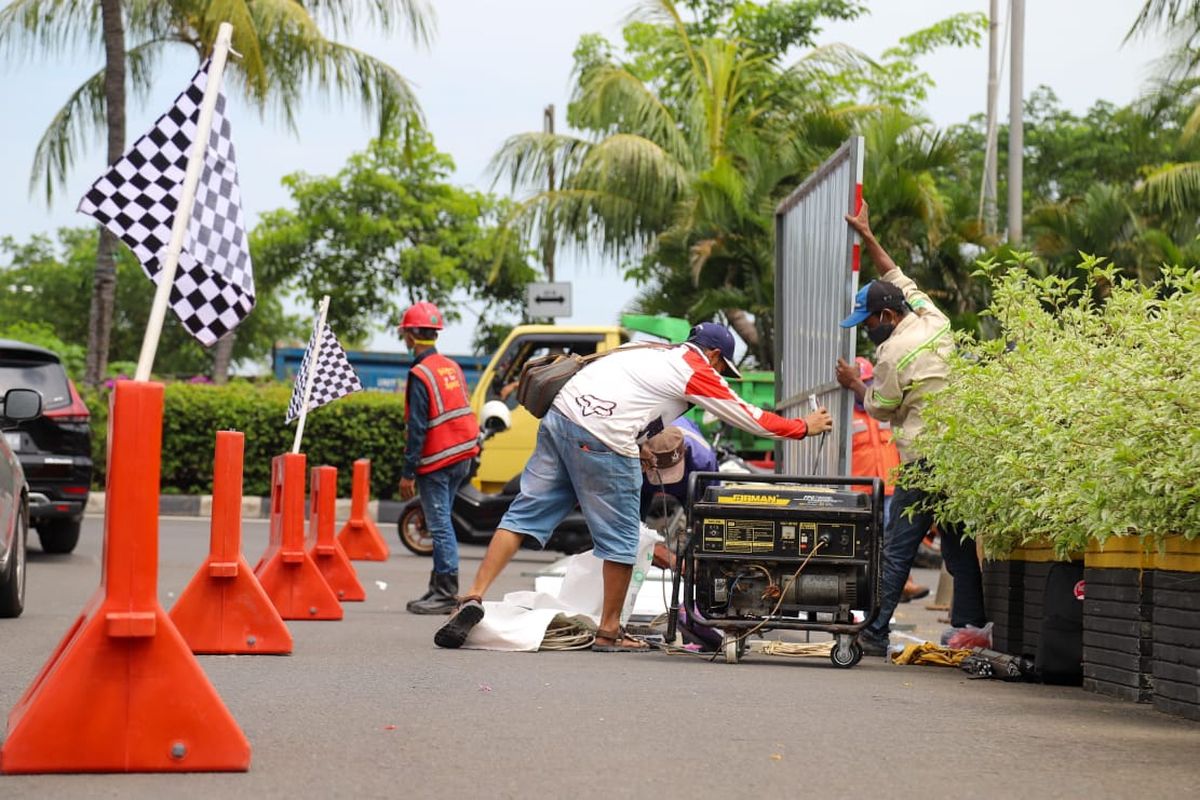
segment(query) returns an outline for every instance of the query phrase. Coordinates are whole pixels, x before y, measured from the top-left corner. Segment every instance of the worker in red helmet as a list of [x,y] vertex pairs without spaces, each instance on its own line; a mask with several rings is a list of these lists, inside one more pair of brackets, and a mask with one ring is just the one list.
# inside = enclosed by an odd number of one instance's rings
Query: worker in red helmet
[[406,447],[399,488],[402,499],[407,500],[419,494],[427,528],[433,539],[433,568],[426,594],[406,604],[408,612],[419,614],[448,614],[457,606],[459,553],[451,516],[453,500],[460,486],[469,476],[472,460],[479,452],[479,425],[471,410],[465,377],[459,365],[436,351],[437,333],[444,328],[443,315],[432,302],[418,302],[405,311],[400,326],[404,341],[414,358],[406,385]]

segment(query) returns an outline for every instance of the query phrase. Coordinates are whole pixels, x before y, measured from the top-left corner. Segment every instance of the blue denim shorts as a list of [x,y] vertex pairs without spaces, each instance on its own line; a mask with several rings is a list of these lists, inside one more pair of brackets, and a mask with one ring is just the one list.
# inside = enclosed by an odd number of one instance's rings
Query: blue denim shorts
[[544,547],[557,525],[579,504],[592,537],[595,555],[603,560],[626,564],[635,564],[639,544],[641,471],[639,459],[615,453],[583,428],[552,409],[541,422],[535,448],[521,476],[520,490],[499,524],[501,528],[533,537]]

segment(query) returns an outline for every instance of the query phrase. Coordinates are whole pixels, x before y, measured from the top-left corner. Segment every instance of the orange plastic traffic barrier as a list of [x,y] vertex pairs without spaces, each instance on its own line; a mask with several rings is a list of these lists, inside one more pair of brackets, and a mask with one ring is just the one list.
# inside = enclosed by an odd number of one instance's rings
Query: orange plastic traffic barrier
[[305,549],[304,515],[306,458],[304,454],[284,454],[272,459],[272,485],[269,546],[254,571],[270,599],[284,620],[339,620],[343,618],[343,610],[337,597]]
[[312,468],[311,477],[308,543],[310,547],[309,554],[313,558],[325,579],[341,601],[365,601],[365,592],[349,559],[334,535],[337,479],[337,469],[331,465]]
[[10,714],[7,738],[0,753],[0,771],[7,773],[77,772],[243,771],[249,768],[251,751],[248,742],[157,599],[158,543],[158,496],[162,434],[163,388],[159,383],[119,381],[113,394],[108,431],[109,454],[101,586]]
[[389,549],[375,522],[369,515],[368,504],[370,493],[370,459],[357,459],[353,465],[351,511],[349,519],[338,534],[338,540],[348,557],[353,560],[386,561],[389,557]]
[[170,617],[194,653],[216,654],[290,654],[293,648],[292,635],[242,554],[241,543],[242,522],[241,513],[244,435],[235,431],[217,432],[214,468],[212,517],[210,527],[210,554],[171,609]]

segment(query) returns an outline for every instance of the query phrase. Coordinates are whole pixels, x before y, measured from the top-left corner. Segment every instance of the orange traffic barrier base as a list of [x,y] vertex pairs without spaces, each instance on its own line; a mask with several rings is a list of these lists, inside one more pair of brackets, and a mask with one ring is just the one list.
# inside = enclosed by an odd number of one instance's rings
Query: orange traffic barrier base
[[389,557],[389,549],[375,522],[369,515],[368,504],[370,493],[370,459],[357,459],[353,465],[353,474],[350,518],[339,533],[337,538],[348,557],[353,560],[387,561]]
[[325,579],[341,601],[365,601],[365,592],[350,561],[334,534],[336,502],[337,469],[331,465],[312,468],[311,477],[309,523],[310,534],[307,541],[311,543],[309,552]]
[[8,717],[8,734],[0,754],[0,773],[246,771],[250,763],[250,746],[185,642],[157,601],[158,507],[164,387],[158,383],[118,381],[112,397],[108,433],[109,451],[102,584]]
[[341,620],[344,614],[340,602],[305,548],[304,515],[306,458],[304,454],[283,454],[272,459],[272,484],[269,546],[255,568],[255,573],[282,618],[286,620]]
[[241,516],[244,434],[234,431],[217,432],[214,466],[213,497],[209,555],[171,609],[170,617],[194,653],[219,654],[290,654],[293,648],[292,636],[283,620],[243,556],[241,546],[242,521]]

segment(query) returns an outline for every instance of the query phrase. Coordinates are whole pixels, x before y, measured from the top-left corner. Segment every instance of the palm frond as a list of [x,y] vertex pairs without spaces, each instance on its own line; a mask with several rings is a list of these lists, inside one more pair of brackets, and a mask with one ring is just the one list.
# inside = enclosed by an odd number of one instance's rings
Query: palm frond
[[578,171],[580,165],[592,146],[590,142],[569,135],[538,132],[530,132],[512,136],[506,140],[490,161],[488,171],[496,182],[506,176],[514,192],[520,189],[538,191],[547,186],[552,170],[560,185]]
[[[104,93],[105,68],[101,68],[73,92],[64,105],[54,116],[37,144],[30,176],[30,193],[36,193],[40,186],[47,203],[51,200],[56,189],[63,185],[78,155],[106,126],[106,99]],[[128,78],[135,97],[146,97],[153,83],[153,73],[159,50],[163,42],[145,42],[126,52]]]
[[572,182],[576,186],[621,193],[644,207],[669,206],[685,191],[688,180],[688,171],[658,144],[643,137],[630,134],[614,134],[589,148]]
[[371,24],[386,32],[390,32],[400,25],[407,28],[414,44],[427,45],[431,42],[436,32],[436,14],[428,0],[309,0],[305,4],[314,18],[328,23],[333,34],[338,35],[351,32],[363,17]]
[[525,241],[540,241],[546,231],[552,231],[558,244],[603,256],[622,259],[635,257],[653,243],[658,220],[645,220],[644,209],[624,196],[592,189],[568,188],[539,192],[514,205],[503,227],[518,231]]
[[641,4],[630,13],[629,18],[642,20],[667,26],[674,32],[681,47],[686,54],[695,74],[699,74],[700,69],[691,38],[688,33],[686,25],[675,4],[672,0],[642,0]]
[[817,83],[832,76],[858,72],[878,66],[868,55],[848,45],[840,43],[832,43],[813,48],[787,68],[785,73],[807,85]]
[[658,143],[674,157],[682,161],[689,160],[690,149],[677,121],[653,90],[625,68],[617,65],[600,65],[588,70],[587,74],[581,76],[571,101],[577,124],[583,128],[604,132],[620,131],[638,134]]
[[355,100],[367,115],[376,118],[381,136],[394,126],[397,120],[403,117],[421,118],[419,103],[408,81],[390,65],[358,49],[320,37],[290,37],[264,49],[268,71],[272,81],[262,105],[274,108],[281,113],[289,127],[295,129],[295,113],[307,90],[314,89],[339,101]]
[[1140,188],[1146,195],[1148,200],[1157,208],[1181,211],[1195,208],[1200,198],[1200,161],[1163,164],[1150,172],[1144,179]]
[[1188,21],[1194,26],[1200,22],[1200,3],[1195,0],[1146,0],[1126,35],[1125,42],[1140,33],[1144,34],[1158,28],[1170,29]]
[[41,55],[54,57],[64,53],[75,53],[82,49],[97,49],[102,41],[99,3],[86,0],[13,0],[0,11],[0,55],[7,57],[19,56],[30,57]]

